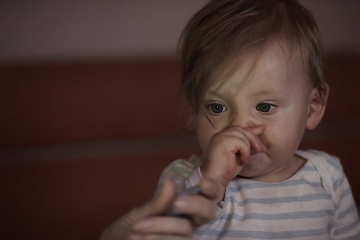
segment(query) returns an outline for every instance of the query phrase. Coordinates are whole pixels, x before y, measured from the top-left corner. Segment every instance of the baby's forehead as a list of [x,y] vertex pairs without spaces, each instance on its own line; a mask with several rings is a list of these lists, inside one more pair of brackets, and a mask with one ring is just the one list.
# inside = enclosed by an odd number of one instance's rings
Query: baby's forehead
[[224,91],[229,92],[235,92],[251,84],[254,80],[268,88],[274,85],[277,87],[284,85],[290,84],[290,80],[299,79],[299,78],[308,80],[306,72],[303,65],[301,52],[296,49],[291,49],[291,52],[285,45],[275,42],[258,49],[251,49],[234,55],[224,64],[217,69],[215,69],[213,74],[207,83],[206,92],[220,92]]

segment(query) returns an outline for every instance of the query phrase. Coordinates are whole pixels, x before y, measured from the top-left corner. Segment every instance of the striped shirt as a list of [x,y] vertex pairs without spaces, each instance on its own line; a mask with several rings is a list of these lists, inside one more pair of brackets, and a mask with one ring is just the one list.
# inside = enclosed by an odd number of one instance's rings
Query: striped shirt
[[[253,240],[258,239],[294,239],[299,240],[360,239],[360,226],[356,206],[354,202],[350,187],[339,160],[335,157],[319,151],[309,150],[311,151],[299,151],[295,153],[308,160],[304,167],[293,176],[285,181],[276,183],[264,183],[238,177],[232,180],[227,187],[224,200],[215,218],[209,223],[197,229],[193,237],[200,240],[222,239],[222,240],[235,239]],[[197,169],[201,166],[201,158],[194,156],[187,160],[177,160],[164,170],[160,183],[167,176],[173,173],[181,174],[187,178],[190,186],[196,185],[201,178]]]

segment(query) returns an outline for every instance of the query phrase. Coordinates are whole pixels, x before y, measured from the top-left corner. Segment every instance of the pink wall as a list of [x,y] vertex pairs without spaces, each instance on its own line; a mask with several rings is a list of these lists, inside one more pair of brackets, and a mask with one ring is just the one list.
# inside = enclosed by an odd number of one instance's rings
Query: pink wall
[[[208,1],[206,0],[187,1],[179,0],[136,0],[132,1],[128,0],[113,1],[109,0],[98,1],[94,0],[80,1],[51,1],[34,0],[30,1],[3,1],[0,6],[0,62],[15,61],[70,59],[108,58],[174,56],[177,42],[182,29],[192,14]],[[326,52],[360,52],[360,33],[359,29],[360,15],[360,1],[352,0],[301,0],[303,4],[313,11],[322,32]]]

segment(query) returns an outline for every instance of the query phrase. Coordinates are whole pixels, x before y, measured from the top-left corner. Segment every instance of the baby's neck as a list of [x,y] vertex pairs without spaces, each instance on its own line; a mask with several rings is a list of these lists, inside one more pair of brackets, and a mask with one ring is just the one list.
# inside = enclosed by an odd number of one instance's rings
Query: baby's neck
[[289,162],[292,164],[288,164],[281,168],[277,169],[277,171],[270,174],[254,177],[244,177],[240,175],[238,176],[240,177],[255,181],[267,183],[275,183],[284,181],[292,177],[293,176],[306,164],[307,160],[296,154],[294,154],[293,159],[293,160]]

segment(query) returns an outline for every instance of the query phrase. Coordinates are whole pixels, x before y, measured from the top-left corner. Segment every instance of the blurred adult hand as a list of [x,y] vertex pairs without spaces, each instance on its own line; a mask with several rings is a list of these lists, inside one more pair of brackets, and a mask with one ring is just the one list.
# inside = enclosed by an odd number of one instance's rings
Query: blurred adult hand
[[[220,192],[216,182],[210,179],[203,179],[200,183],[200,187],[203,195],[187,196],[176,196],[176,188],[174,183],[170,180],[166,180],[159,194],[152,200],[140,207],[134,209],[120,218],[107,228],[101,235],[100,240],[152,239],[183,240],[190,239],[195,229],[200,226],[212,220],[216,213],[215,199],[219,199],[218,193]],[[165,216],[164,214],[169,207],[173,207],[175,211],[189,217],[179,217]]]

